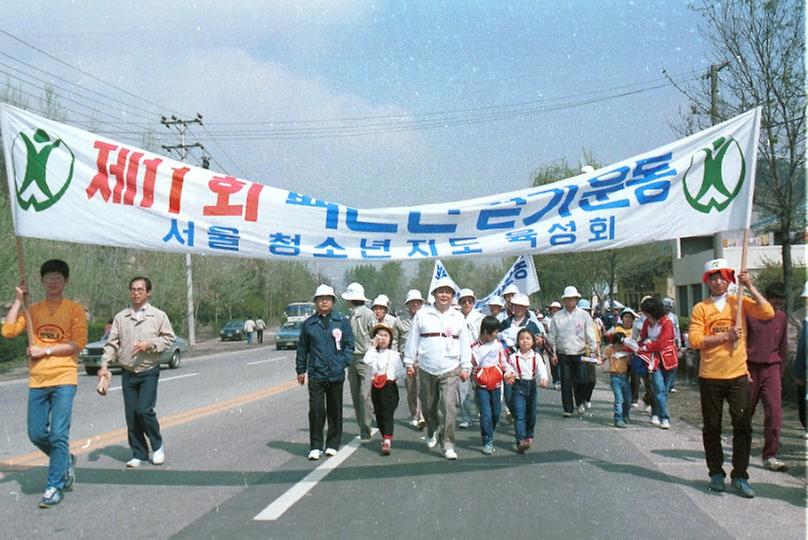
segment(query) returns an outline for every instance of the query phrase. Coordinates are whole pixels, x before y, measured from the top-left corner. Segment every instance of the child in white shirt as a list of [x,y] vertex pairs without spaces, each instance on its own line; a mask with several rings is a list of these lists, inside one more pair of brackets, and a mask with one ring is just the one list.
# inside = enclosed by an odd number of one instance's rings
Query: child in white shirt
[[371,329],[371,336],[374,345],[368,350],[363,358],[363,362],[370,367],[372,377],[371,398],[378,427],[382,435],[381,453],[388,456],[391,452],[394,424],[394,414],[399,402],[399,396],[396,380],[404,375],[404,367],[398,352],[390,348],[392,342],[393,332],[392,328],[383,323],[378,323]]
[[494,451],[493,441],[494,433],[501,411],[501,388],[507,354],[499,338],[500,323],[494,316],[488,315],[481,320],[479,340],[472,344],[472,363],[474,367],[474,373],[473,378],[479,411],[480,428],[483,446],[481,451],[486,455],[491,455]]
[[517,335],[517,351],[511,354],[507,360],[505,378],[506,383],[511,384],[511,396],[509,406],[514,418],[514,426],[518,453],[524,453],[532,444],[536,420],[538,391],[536,384],[537,378],[542,388],[547,387],[548,380],[547,371],[542,359],[535,350],[536,336],[529,328],[522,328]]

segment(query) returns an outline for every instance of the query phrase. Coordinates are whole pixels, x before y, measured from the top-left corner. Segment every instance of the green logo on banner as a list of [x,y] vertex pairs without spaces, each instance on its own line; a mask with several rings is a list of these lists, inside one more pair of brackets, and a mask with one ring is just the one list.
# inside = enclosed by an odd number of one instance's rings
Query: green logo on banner
[[739,144],[733,137],[728,138],[720,137],[712,143],[712,147],[700,150],[692,156],[690,165],[685,173],[683,181],[686,200],[695,209],[706,214],[710,213],[713,208],[720,212],[726,209],[741,190],[745,176],[745,160]]
[[75,157],[71,149],[60,139],[55,139],[42,129],[37,129],[32,133],[20,132],[14,143],[14,148],[20,143],[24,148],[24,163],[18,163],[20,152],[16,148],[12,151],[17,203],[24,210],[31,208],[38,212],[51,207],[64,195],[70,184],[74,171]]

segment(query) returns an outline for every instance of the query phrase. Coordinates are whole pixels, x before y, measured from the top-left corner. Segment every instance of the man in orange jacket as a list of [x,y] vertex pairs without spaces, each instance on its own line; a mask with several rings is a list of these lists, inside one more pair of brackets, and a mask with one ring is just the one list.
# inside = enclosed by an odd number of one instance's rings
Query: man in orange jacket
[[745,320],[741,320],[741,326],[736,326],[736,317],[740,305],[748,317],[765,320],[771,319],[774,315],[774,309],[754,286],[748,273],[744,271],[738,277],[738,281],[748,289],[752,298],[729,295],[727,291],[729,284],[736,281],[735,272],[724,259],[715,259],[706,262],[703,280],[710,290],[711,296],[694,306],[691,315],[689,329],[690,346],[701,351],[699,375],[700,394],[703,419],[703,441],[710,478],[709,488],[714,491],[724,491],[724,458],[721,440],[723,403],[728,402],[733,430],[732,485],[741,496],[752,499],[756,494],[749,485],[747,469],[749,464],[752,430],[749,397],[749,376],[747,363]]

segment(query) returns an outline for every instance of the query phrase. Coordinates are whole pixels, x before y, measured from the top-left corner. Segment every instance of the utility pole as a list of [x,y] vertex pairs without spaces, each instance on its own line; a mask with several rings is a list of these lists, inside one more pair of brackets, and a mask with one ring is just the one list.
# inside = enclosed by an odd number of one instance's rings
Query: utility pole
[[[703,77],[710,80],[710,113],[711,125],[715,125],[719,123],[720,119],[718,111],[718,80],[719,71],[727,67],[730,63],[726,61],[719,64],[712,64],[707,72]],[[723,236],[720,232],[713,235],[713,249],[715,258],[723,258]]]
[[[168,128],[174,127],[178,130],[180,138],[180,144],[176,145],[162,145],[163,149],[171,151],[177,151],[180,157],[180,161],[184,162],[187,159],[188,149],[196,147],[204,149],[204,147],[201,143],[186,144],[186,134],[189,124],[197,124],[202,125],[202,115],[197,113],[196,117],[190,120],[179,118],[173,115],[169,118],[161,117],[161,123]],[[186,280],[187,308],[188,332],[188,341],[191,346],[196,345],[193,288],[192,258],[190,253],[185,253]]]

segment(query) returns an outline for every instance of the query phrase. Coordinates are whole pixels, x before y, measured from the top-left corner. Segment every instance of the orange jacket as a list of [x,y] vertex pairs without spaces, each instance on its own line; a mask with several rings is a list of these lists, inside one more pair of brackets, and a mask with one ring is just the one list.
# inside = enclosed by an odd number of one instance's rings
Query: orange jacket
[[[734,344],[728,342],[708,348],[704,348],[704,338],[726,332],[735,325],[738,303],[738,298],[734,295],[729,295],[722,311],[718,311],[711,297],[693,306],[689,326],[689,343],[691,348],[701,350],[699,377],[709,379],[733,379],[747,374],[746,332],[747,333],[745,318],[741,320],[743,329],[741,339]],[[774,310],[769,303],[759,304],[749,297],[743,297],[743,313],[757,319],[767,320],[774,317]]]

